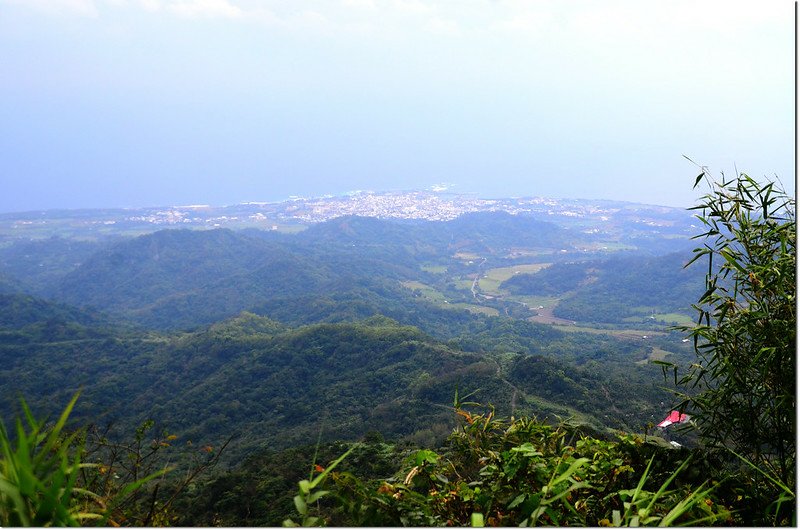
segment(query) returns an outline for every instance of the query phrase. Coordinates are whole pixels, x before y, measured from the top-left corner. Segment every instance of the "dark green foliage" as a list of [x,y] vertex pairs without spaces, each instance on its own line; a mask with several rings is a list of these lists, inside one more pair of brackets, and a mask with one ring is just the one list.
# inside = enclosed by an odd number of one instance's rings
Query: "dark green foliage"
[[423,301],[415,300],[412,293],[395,282],[378,279],[362,278],[355,284],[342,282],[339,288],[317,294],[310,294],[294,297],[276,297],[265,301],[250,309],[255,313],[265,315],[282,322],[295,326],[321,322],[352,322],[380,315],[387,316],[405,325],[412,325],[438,338],[450,338],[484,319],[465,310],[445,309]]
[[556,263],[534,274],[518,274],[503,282],[502,287],[515,294],[563,297],[555,308],[554,314],[561,318],[583,322],[624,324],[631,325],[632,317],[638,317],[645,321],[653,313],[689,313],[692,297],[702,289],[703,277],[702,267],[683,268],[688,260],[683,252],[656,257],[639,255],[618,256],[601,261],[591,261]]
[[685,328],[693,338],[698,357],[678,383],[688,389],[681,405],[693,413],[701,437],[710,447],[734,451],[750,465],[742,470],[752,483],[749,495],[753,511],[761,509],[772,514],[774,524],[795,523],[794,505],[796,478],[796,240],[795,201],[773,183],[761,184],[744,174],[730,180],[713,182],[705,170],[697,180],[707,179],[710,190],[695,209],[706,231],[698,236],[704,245],[695,250],[695,261],[707,265],[706,289],[695,306],[699,314],[697,325]]
[[[685,493],[687,484],[702,491],[704,477],[695,477],[670,451],[647,467],[655,448],[629,437],[618,443],[597,439],[614,427],[642,433],[670,408],[657,369],[647,361],[656,353],[678,363],[690,352],[677,333],[648,337],[574,332],[525,320],[532,314],[516,302],[476,298],[462,283],[486,268],[555,260],[555,264],[534,275],[517,275],[503,285],[522,294],[560,295],[567,317],[607,327],[655,312],[681,311],[702,288],[701,267],[681,268],[686,256],[624,256],[600,261],[579,247],[585,236],[522,216],[475,213],[447,223],[383,221],[350,217],[318,225],[295,236],[248,231],[166,231],[123,241],[100,243],[72,264],[38,250],[47,260],[49,293],[75,304],[101,307],[149,327],[151,331],[124,326],[96,313],[19,294],[0,296],[0,412],[9,416],[20,393],[41,410],[50,410],[82,386],[85,393],[74,414],[84,420],[129,431],[149,421],[156,444],[169,443],[159,432],[179,436],[172,453],[182,466],[206,446],[218,447],[234,437],[222,458],[234,471],[182,491],[178,520],[162,511],[158,524],[277,524],[291,516],[296,483],[307,475],[310,450],[292,450],[322,435],[321,466],[344,454],[348,447],[329,440],[353,440],[372,433],[330,476],[341,488],[339,508],[329,495],[319,499],[321,511],[336,524],[468,524],[479,508],[486,524],[532,522],[599,524],[617,510],[621,522],[631,523],[637,514],[624,508],[656,500],[658,522],[680,498],[678,493],[655,493],[675,473],[674,491]],[[595,437],[583,442],[571,427],[553,428],[532,420],[499,421],[463,411],[470,420],[444,451],[438,448],[456,423],[449,405],[455,390],[495,404],[500,415],[519,417],[532,414],[549,421],[567,418]],[[504,316],[488,317],[454,309],[403,286],[406,280],[423,283],[449,301],[494,307]],[[379,441],[381,435],[426,447],[399,471],[407,451]],[[724,494],[739,508],[753,498],[736,482]],[[20,242],[7,246],[16,272],[24,273]],[[570,489],[572,510],[555,498],[580,482],[594,486]],[[181,490],[178,483],[160,483],[161,495]],[[655,230],[641,228],[634,237],[658,237]],[[641,476],[647,495],[637,498],[636,487]],[[591,450],[601,471],[588,471]],[[768,479],[747,483],[763,490]],[[530,445],[547,457],[541,460],[529,451]],[[591,261],[559,264],[588,255]],[[313,507],[302,518],[317,517]]]
[[[369,245],[358,249],[355,256],[350,246],[323,244],[317,248],[314,238],[297,239],[290,242],[225,230],[202,231],[168,230],[121,242],[97,252],[76,270],[66,275],[52,292],[56,298],[78,305],[87,305],[114,311],[149,327],[161,329],[190,328],[210,323],[267,304],[276,304],[279,308],[287,301],[298,312],[307,311],[308,303],[300,306],[294,301],[301,298],[316,298],[360,288],[381,302],[388,302],[389,298],[411,298],[395,281],[419,275],[416,259],[395,242],[377,246]],[[384,292],[389,279],[395,280],[388,292]]]
[[[191,329],[233,316],[242,311],[252,311],[293,324],[326,321],[355,320],[386,313],[401,322],[421,327],[430,333],[440,322],[425,326],[426,314],[447,311],[418,299],[398,282],[411,279],[435,286],[452,304],[476,302],[468,289],[458,288],[454,282],[477,272],[476,266],[456,257],[459,252],[478,253],[488,266],[505,266],[516,262],[514,256],[529,256],[523,260],[540,262],[596,255],[582,246],[597,238],[523,215],[496,212],[468,214],[447,222],[381,220],[356,217],[337,218],[292,236],[250,230],[235,232],[228,230],[165,230],[134,238],[82,243],[61,239],[31,242],[10,240],[0,252],[10,273],[9,288],[49,296],[65,303],[105,310],[154,329]],[[521,320],[532,314],[519,303],[486,300],[479,303]],[[449,271],[444,276],[422,270],[428,264],[440,264]]]
[[613,258],[601,263],[585,264],[586,276],[574,295],[566,297],[556,307],[554,314],[562,318],[588,322],[608,322],[619,323],[628,317],[639,316],[645,318],[651,313],[666,313],[677,312],[689,314],[690,301],[702,288],[702,267],[683,268],[687,261],[685,254],[672,254],[658,257],[627,257]]
[[[576,415],[597,429],[627,424],[638,430],[661,414],[657,403],[664,400],[648,368],[634,365],[650,351],[640,344],[606,336],[564,333],[548,326],[508,318],[480,316],[418,300],[397,280],[414,279],[436,283],[438,276],[420,270],[420,262],[448,258],[457,249],[488,248],[495,225],[491,215],[452,223],[398,223],[351,218],[327,224],[293,237],[256,233],[166,231],[105,246],[63,280],[59,292],[72,300],[98,304],[159,329],[194,328],[192,332],[159,333],[115,327],[93,314],[38,302],[14,306],[0,349],[0,384],[7,392],[0,401],[0,412],[11,413],[16,395],[21,394],[43,410],[83,386],[85,394],[76,411],[77,417],[130,430],[151,417],[185,439],[217,446],[234,434],[225,458],[232,462],[265,443],[281,449],[314,438],[322,425],[324,439],[350,439],[371,430],[429,445],[440,442],[453,424],[446,407],[456,386],[466,391],[480,389],[479,398],[496,403],[501,413],[530,412],[549,417]],[[528,239],[547,238],[554,231],[519,217],[501,216],[495,221],[509,230],[542,229]],[[516,373],[527,355],[550,356],[545,372],[529,379]],[[619,399],[620,380],[635,399]],[[579,374],[572,363],[586,367]]]
[[429,256],[438,254],[447,243],[441,233],[435,229],[443,223],[435,223],[415,221],[394,222],[359,216],[345,216],[312,226],[296,236],[300,245],[312,247],[345,250],[372,257],[394,257],[404,261],[403,256],[425,255]]
[[[622,323],[635,316],[645,319],[652,313],[689,313],[692,297],[703,288],[703,272],[701,267],[684,268],[687,259],[683,253],[655,257],[633,256],[611,258],[601,262],[590,262],[566,264],[556,264],[532,276],[529,282],[513,284],[516,289],[530,288],[529,294],[560,294],[573,291],[561,300],[553,312],[558,317],[585,322],[599,322]],[[506,283],[514,281],[524,282],[526,278],[512,278]],[[544,291],[540,293],[534,289],[543,286]]]
[[[311,326],[283,333],[250,348],[235,342],[225,364],[170,399],[173,419],[189,433],[223,433],[235,427],[239,433],[238,444],[247,445],[268,443],[284,447],[309,438],[321,424],[326,438],[354,436],[375,428],[398,435],[409,435],[433,423],[444,421],[443,412],[431,407],[424,395],[408,391],[426,373],[436,379],[473,365],[480,360],[477,356],[460,354],[436,344],[415,329],[383,324],[371,325],[337,324]],[[420,415],[414,422],[396,421],[391,417],[404,406]],[[210,403],[209,408],[199,407],[194,403]],[[481,378],[468,383],[480,386]]]
[[96,326],[109,324],[95,314],[62,304],[53,303],[33,296],[20,294],[0,294],[0,329],[21,329],[40,322],[47,321],[62,323],[72,323],[87,326]]
[[[497,213],[467,215],[450,222],[403,222],[354,217],[341,218],[315,226],[291,238],[256,232],[166,230],[126,240],[87,244],[79,248],[95,250],[90,256],[87,251],[73,257],[70,266],[39,249],[31,256],[45,264],[50,273],[45,283],[32,271],[26,260],[26,244],[15,242],[8,247],[9,269],[41,292],[67,303],[112,311],[149,327],[161,329],[191,328],[209,323],[280,300],[335,295],[353,289],[364,290],[382,306],[399,299],[409,308],[411,295],[397,285],[397,280],[416,279],[432,280],[420,268],[421,263],[449,259],[452,253],[460,251],[503,252],[511,245],[535,245],[552,250],[563,243],[566,230],[519,216]],[[377,312],[362,312],[349,318],[363,318]],[[63,246],[61,239],[52,241],[54,248]],[[46,243],[36,242],[37,249]]]
[[81,467],[79,455],[72,456],[70,447],[79,433],[65,437],[62,432],[76,399],[77,394],[69,403],[54,426],[49,429],[45,427],[45,422],[35,418],[23,401],[24,420],[18,417],[11,435],[0,421],[0,525],[5,526],[78,526],[81,520],[95,514],[81,513],[80,504],[73,496],[77,493],[76,483]]
[[570,248],[583,238],[571,230],[559,227],[552,223],[540,221],[526,215],[513,215],[503,212],[481,212],[462,215],[450,222],[442,225],[451,239],[451,246],[464,250],[484,251],[488,248],[497,247],[507,248],[522,247],[555,248],[554,249]]
[[[308,445],[277,451],[269,449],[259,451],[247,458],[230,471],[218,473],[210,479],[198,483],[188,490],[177,502],[175,510],[179,517],[173,523],[179,526],[280,526],[284,520],[295,515],[295,508],[292,499],[296,492],[297,483],[307,477],[313,462],[326,470],[329,464],[348,450],[348,446],[340,442],[329,442],[317,447]],[[366,479],[378,479],[390,477],[401,464],[409,449],[401,445],[384,442],[373,435],[355,447],[336,469],[338,473],[348,473]],[[327,505],[332,504],[326,499]]]

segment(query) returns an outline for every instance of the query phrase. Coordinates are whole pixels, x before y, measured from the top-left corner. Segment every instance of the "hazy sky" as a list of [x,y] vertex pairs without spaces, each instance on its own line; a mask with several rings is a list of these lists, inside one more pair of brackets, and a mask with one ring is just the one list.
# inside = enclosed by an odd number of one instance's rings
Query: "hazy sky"
[[794,3],[790,0],[733,1],[681,0],[642,1],[366,0],[0,0],[0,212],[40,209],[272,201],[298,195],[337,194],[355,189],[386,190],[425,188],[440,182],[482,196],[538,196],[615,199],[688,207],[698,195],[690,189],[697,171],[682,155],[729,175],[737,168],[757,177],[777,175],[794,190]]

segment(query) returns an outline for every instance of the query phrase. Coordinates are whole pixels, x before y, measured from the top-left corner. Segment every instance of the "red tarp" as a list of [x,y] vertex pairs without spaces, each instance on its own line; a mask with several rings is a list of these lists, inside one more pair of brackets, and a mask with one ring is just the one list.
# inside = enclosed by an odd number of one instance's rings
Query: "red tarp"
[[673,410],[664,420],[656,426],[660,428],[664,428],[674,424],[678,424],[683,423],[689,420],[689,415],[680,413],[679,411]]

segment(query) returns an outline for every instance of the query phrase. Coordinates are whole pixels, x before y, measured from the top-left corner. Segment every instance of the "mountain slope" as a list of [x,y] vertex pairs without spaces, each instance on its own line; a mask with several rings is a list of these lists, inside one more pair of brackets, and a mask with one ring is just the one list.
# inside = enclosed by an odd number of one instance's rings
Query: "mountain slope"
[[225,276],[253,269],[271,252],[281,252],[261,241],[241,236],[227,230],[201,231],[177,230],[165,230],[118,243],[95,254],[74,271],[65,277],[53,294],[68,303],[94,306],[107,309],[129,309],[152,303],[163,297],[198,288]]
[[36,240],[15,239],[4,245],[0,245],[0,285],[4,274],[14,279],[18,288],[27,292],[41,296],[59,282],[62,277],[77,268],[95,252],[107,243],[80,241],[54,236],[46,239]]
[[[613,340],[559,333],[547,343],[547,327],[518,323],[523,329],[504,329],[499,318],[497,329],[485,329],[474,336],[470,352],[458,350],[458,341],[440,342],[416,329],[379,316],[357,323],[318,324],[291,329],[263,317],[246,313],[195,332],[166,335],[129,331],[126,335],[104,333],[0,343],[0,388],[0,411],[5,418],[15,409],[16,395],[24,395],[35,409],[55,412],[74,392],[83,389],[76,417],[102,424],[113,422],[128,433],[149,417],[184,440],[215,444],[233,435],[231,457],[240,456],[259,446],[285,447],[315,439],[321,428],[324,438],[357,438],[372,429],[391,437],[405,436],[430,441],[445,434],[453,419],[450,405],[456,388],[463,394],[476,391],[475,399],[495,405],[505,415],[517,410],[541,415],[572,415],[599,428],[627,423],[639,426],[650,419],[661,395],[653,389],[654,371],[631,362],[638,353]],[[538,344],[566,352],[563,360],[546,352],[531,354]],[[581,367],[566,361],[573,355],[596,356]],[[604,355],[609,355],[606,371],[597,372]],[[506,332],[528,337],[515,344]],[[23,336],[29,331],[28,323],[16,331]],[[611,371],[611,366],[624,367],[625,372]],[[633,402],[628,396],[634,393],[640,396]]]
[[500,287],[514,294],[541,296],[554,296],[562,298],[553,312],[557,317],[584,322],[616,323],[628,322],[636,318],[646,318],[653,313],[673,313],[692,314],[691,303],[703,292],[704,270],[698,263],[684,269],[688,254],[674,253],[657,257],[634,255],[613,257],[606,260],[565,263],[558,263],[533,274],[524,273],[515,275],[502,283]]

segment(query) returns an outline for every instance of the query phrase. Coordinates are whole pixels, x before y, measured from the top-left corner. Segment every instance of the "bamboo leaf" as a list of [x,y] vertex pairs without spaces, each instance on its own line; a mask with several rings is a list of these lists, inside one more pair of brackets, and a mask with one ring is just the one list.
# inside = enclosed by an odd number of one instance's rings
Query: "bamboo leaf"
[[313,503],[320,499],[322,497],[330,493],[329,491],[321,490],[315,492],[307,497],[306,502],[309,503]]
[[308,510],[307,505],[305,501],[301,495],[297,495],[293,497],[294,504],[297,511],[300,515],[305,516]]
[[693,189],[697,187],[700,182],[703,178],[705,174],[706,173],[700,173],[696,178],[693,187]]

